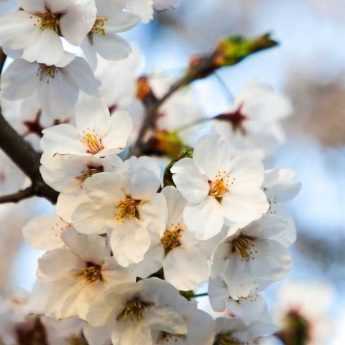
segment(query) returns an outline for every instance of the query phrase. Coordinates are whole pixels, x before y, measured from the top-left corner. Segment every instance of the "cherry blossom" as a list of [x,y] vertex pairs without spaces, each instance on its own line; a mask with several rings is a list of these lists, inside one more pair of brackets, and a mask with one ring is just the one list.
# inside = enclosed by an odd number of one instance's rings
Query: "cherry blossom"
[[263,84],[253,83],[243,89],[236,97],[233,106],[229,111],[216,117],[215,128],[219,134],[232,145],[241,148],[261,149],[265,154],[272,153],[275,147],[285,141],[285,136],[281,122],[289,116],[292,112],[292,106],[289,100],[284,96],[276,92],[269,86]]
[[107,247],[105,239],[96,235],[83,235],[79,234],[74,231],[66,231],[61,235],[66,247],[51,250],[47,252],[39,259],[38,274],[38,283],[35,288],[34,295],[34,304],[48,315],[57,318],[66,318],[77,316],[81,318],[85,318],[92,303],[100,294],[115,285],[132,281],[133,277],[128,273],[119,268],[113,260]]
[[61,124],[44,130],[41,145],[43,152],[51,156],[62,155],[69,155],[102,157],[119,153],[123,149],[125,148],[131,131],[132,125],[129,115],[125,112],[120,111],[111,116],[108,109],[101,100],[95,98],[87,97],[80,102],[76,110],[75,121],[75,125],[71,124]]
[[291,243],[292,237],[289,232],[295,230],[287,226],[283,218],[269,217],[263,217],[263,218],[246,226],[224,240],[218,247],[214,255],[210,284],[210,290],[215,289],[223,284],[227,287],[229,296],[235,299],[246,297],[266,287],[271,283],[281,279],[286,275],[290,268],[291,264],[291,258],[287,248]]
[[141,345],[145,345],[156,344],[155,340],[165,336],[172,335],[177,337],[184,336],[187,332],[187,322],[174,305],[182,303],[183,299],[175,289],[167,283],[154,277],[137,283],[123,285],[118,287],[104,296],[103,300],[95,304],[89,311],[87,319],[92,326],[108,328],[111,334],[112,343],[122,345],[126,344]]
[[151,233],[164,231],[163,227],[166,211],[166,203],[163,195],[157,192],[160,186],[160,168],[152,159],[145,157],[138,158],[132,158],[125,162],[123,168],[116,172],[110,173],[100,173],[91,177],[85,182],[84,186],[89,199],[78,207],[72,215],[72,222],[78,231],[89,234],[103,234],[111,231],[110,240],[114,256],[120,265],[125,266],[142,261],[151,244]]
[[72,113],[77,102],[81,91],[91,95],[97,95],[99,84],[95,78],[92,71],[87,63],[82,58],[71,55],[66,55],[54,65],[48,65],[34,62],[30,63],[22,59],[16,59],[7,69],[4,73],[2,80],[2,96],[6,99],[13,101],[34,97],[39,104],[39,108],[47,115],[54,117]]
[[268,210],[268,204],[262,186],[264,175],[262,163],[251,155],[232,153],[225,141],[216,136],[205,136],[196,146],[192,158],[184,158],[180,160],[172,167],[173,179],[178,189],[188,202],[187,206],[184,211],[184,220],[191,231],[200,239],[208,239],[218,234],[225,223],[246,225],[262,216]]
[[22,51],[21,57],[30,62],[36,62],[48,65],[53,65],[61,61],[64,55],[64,49],[60,34],[69,42],[79,46],[94,24],[96,17],[96,8],[93,0],[75,0],[67,1],[45,0],[19,0],[20,10],[5,15],[0,18],[0,44],[7,48]]

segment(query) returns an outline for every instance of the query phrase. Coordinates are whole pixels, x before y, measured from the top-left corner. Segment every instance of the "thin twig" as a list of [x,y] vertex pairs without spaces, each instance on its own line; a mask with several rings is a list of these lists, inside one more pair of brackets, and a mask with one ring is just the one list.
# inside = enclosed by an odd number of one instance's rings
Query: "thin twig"
[[31,197],[35,195],[34,192],[34,190],[32,186],[31,186],[27,188],[19,191],[15,193],[3,196],[0,196],[0,204],[9,203],[16,203],[20,201]]

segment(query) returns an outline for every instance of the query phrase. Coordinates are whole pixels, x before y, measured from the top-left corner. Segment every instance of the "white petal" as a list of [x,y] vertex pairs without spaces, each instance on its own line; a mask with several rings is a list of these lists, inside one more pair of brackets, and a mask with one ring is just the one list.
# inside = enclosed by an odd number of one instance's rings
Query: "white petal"
[[209,187],[208,180],[205,176],[201,174],[191,158],[185,158],[180,160],[170,169],[173,174],[173,180],[176,186],[179,191],[188,202],[193,203],[198,203],[205,199],[209,192]]
[[64,277],[68,277],[73,271],[82,267],[83,263],[80,258],[73,254],[70,250],[63,248],[50,251],[44,254],[39,260],[39,272],[43,275],[44,279],[49,280],[56,280]]
[[151,242],[150,237],[147,230],[139,226],[137,222],[125,222],[124,224],[120,224],[112,231],[111,236],[110,243],[111,241],[111,247],[113,251],[114,257],[121,266],[126,267],[133,263],[137,263],[143,260],[145,254],[148,250]]
[[69,228],[71,227],[60,218],[54,215],[51,216],[43,216],[32,219],[29,223],[27,223],[23,229],[23,235],[25,240],[29,243],[35,248],[42,250],[50,250],[58,248],[64,245],[61,239],[61,234]]
[[218,202],[214,198],[208,197],[205,201],[197,205],[187,206],[184,211],[184,219],[185,223],[190,231],[194,233],[196,238],[202,240],[206,240],[211,238],[219,233],[222,229],[224,222],[223,210]]
[[206,281],[209,275],[209,266],[207,258],[202,254],[198,248],[191,248],[190,250],[186,250],[182,247],[171,250],[166,257],[163,264],[164,272],[166,280],[173,285],[179,290],[184,290],[184,291],[196,289],[200,284]]
[[128,57],[131,51],[131,48],[127,41],[120,37],[119,35],[111,33],[107,33],[105,36],[97,34],[93,35],[93,40],[92,44],[94,48],[104,59],[111,60],[120,60]]
[[227,173],[229,171],[231,155],[228,144],[218,136],[213,135],[203,137],[197,144],[194,150],[193,155],[193,159],[195,164],[201,172],[205,175],[212,181],[220,171]]
[[64,70],[64,71],[68,76],[75,84],[78,88],[88,94],[93,95],[97,95],[100,84],[95,77],[92,70],[86,61],[80,57],[76,57]]
[[60,22],[60,27],[62,35],[71,43],[78,46],[80,45],[94,24],[96,18],[96,14],[97,10],[94,1],[89,0],[87,1],[79,2],[79,4],[73,5],[69,7],[65,14],[61,17]]
[[79,234],[74,231],[68,231],[63,233],[62,237],[64,242],[72,251],[86,262],[90,261],[95,263],[102,264],[105,259],[110,256],[110,252],[106,245],[105,239],[99,236],[93,235],[88,236]]
[[186,205],[186,201],[185,200],[175,187],[171,186],[167,186],[162,190],[162,194],[165,196],[167,204],[168,211],[168,215],[167,226],[172,225],[180,223],[182,219],[183,213],[183,211]]

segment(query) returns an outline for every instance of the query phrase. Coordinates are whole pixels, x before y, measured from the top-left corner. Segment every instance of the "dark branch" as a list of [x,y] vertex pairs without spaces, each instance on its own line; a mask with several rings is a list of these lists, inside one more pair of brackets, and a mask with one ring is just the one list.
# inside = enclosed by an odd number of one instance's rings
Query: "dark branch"
[[158,115],[159,108],[173,95],[178,91],[197,80],[206,78],[210,76],[221,68],[235,65],[252,55],[261,51],[275,47],[279,44],[271,38],[270,34],[265,34],[260,36],[248,39],[243,37],[236,36],[227,38],[221,41],[216,48],[211,54],[196,57],[191,61],[186,73],[172,85],[165,95],[158,99],[152,93],[148,92],[148,96],[151,101],[147,103],[144,101],[146,109],[145,117],[139,132],[137,140],[133,147],[133,154],[138,156],[141,152],[145,138],[149,130],[154,128]]
[[34,191],[31,185],[30,187],[12,194],[7,195],[3,196],[0,196],[0,204],[9,203],[16,203],[20,201],[31,197],[34,196]]

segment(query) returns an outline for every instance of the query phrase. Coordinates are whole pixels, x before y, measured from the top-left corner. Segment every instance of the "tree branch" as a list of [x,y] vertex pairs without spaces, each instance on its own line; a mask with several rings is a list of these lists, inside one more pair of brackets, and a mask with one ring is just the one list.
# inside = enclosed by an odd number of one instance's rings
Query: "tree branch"
[[0,196],[0,204],[9,203],[16,203],[20,201],[31,197],[34,196],[34,191],[32,186],[12,194],[7,195],[3,196]]
[[133,147],[133,154],[138,155],[141,153],[143,144],[147,133],[150,129],[154,128],[158,115],[159,108],[173,95],[178,91],[197,80],[207,78],[221,68],[235,65],[252,55],[261,51],[275,47],[279,44],[271,38],[270,34],[266,34],[249,39],[238,36],[226,38],[220,42],[214,51],[210,54],[196,57],[192,59],[186,73],[172,85],[168,91],[162,97],[158,99],[149,88],[149,85],[145,85],[146,98],[142,98],[146,109],[146,113],[136,141]]

